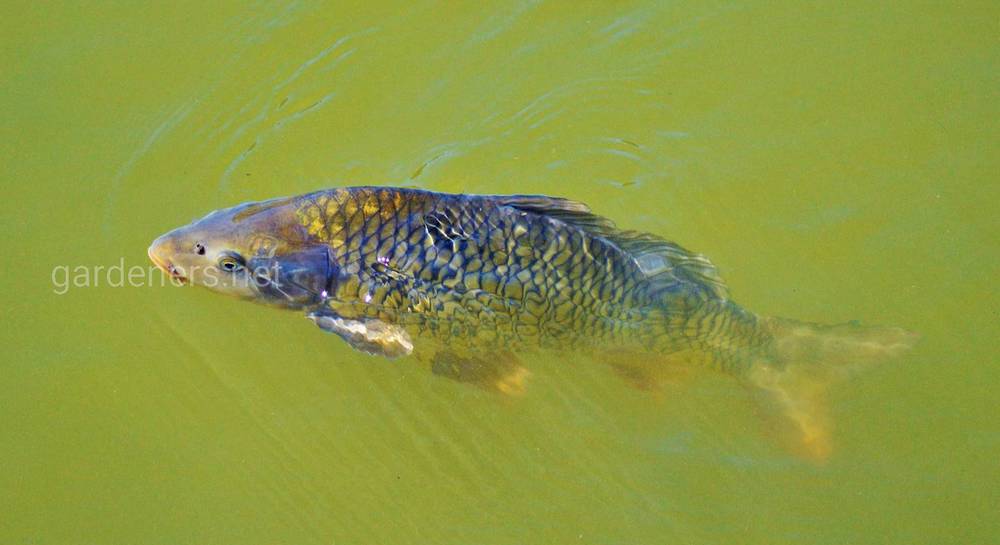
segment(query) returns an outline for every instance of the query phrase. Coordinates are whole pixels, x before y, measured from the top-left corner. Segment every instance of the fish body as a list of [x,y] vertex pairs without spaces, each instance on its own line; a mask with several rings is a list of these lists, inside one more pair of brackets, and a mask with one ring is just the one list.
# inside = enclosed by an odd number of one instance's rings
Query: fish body
[[361,351],[391,357],[414,353],[427,359],[436,373],[464,381],[491,385],[502,391],[519,389],[525,375],[517,355],[537,348],[602,356],[629,377],[645,377],[653,366],[682,362],[717,368],[786,395],[786,368],[839,353],[870,360],[913,343],[901,330],[825,326],[757,316],[730,301],[726,288],[710,260],[658,236],[620,229],[578,201],[535,195],[466,195],[387,187],[353,187],[332,189],[220,210],[156,239],[148,252],[153,261],[176,277],[243,298],[304,311],[320,328],[338,334]]
[[[471,344],[485,349],[500,346],[516,349],[625,346],[663,351],[668,343],[702,340],[713,332],[691,330],[692,319],[705,312],[726,313],[751,325],[755,318],[725,303],[724,292],[708,260],[648,235],[620,231],[579,203],[549,197],[453,195],[410,189],[353,188],[314,193],[300,198],[295,215],[315,243],[329,247],[330,259],[340,271],[330,290],[329,308],[344,317],[373,318],[403,325],[419,337],[433,337],[442,342]],[[676,325],[687,328],[687,337],[664,338],[672,315]]]

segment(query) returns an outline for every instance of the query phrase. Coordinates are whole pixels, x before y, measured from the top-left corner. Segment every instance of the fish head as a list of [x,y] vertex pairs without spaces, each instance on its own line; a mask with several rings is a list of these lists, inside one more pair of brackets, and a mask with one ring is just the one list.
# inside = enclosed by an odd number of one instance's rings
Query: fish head
[[328,246],[313,242],[297,220],[294,199],[276,199],[271,201],[249,203],[213,212],[187,225],[173,230],[155,239],[147,251],[152,262],[175,280],[207,288],[212,291],[257,302],[292,308],[306,308],[324,300],[337,271],[330,258]]

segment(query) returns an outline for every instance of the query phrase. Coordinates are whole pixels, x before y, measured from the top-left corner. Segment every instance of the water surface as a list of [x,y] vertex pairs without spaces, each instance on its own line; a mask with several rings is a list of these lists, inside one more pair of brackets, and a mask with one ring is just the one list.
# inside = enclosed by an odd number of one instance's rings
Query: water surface
[[[692,2],[522,3],[496,7],[366,1],[341,3],[100,5],[5,5],[0,54],[0,163],[3,251],[0,406],[0,543],[984,543],[995,539],[1000,483],[1000,414],[997,410],[998,145],[998,10],[994,4],[912,5]],[[535,360],[528,394],[512,401],[432,376],[413,366],[360,355],[297,315],[167,285],[113,287],[107,281],[57,294],[55,267],[146,265],[145,248],[156,235],[224,205],[347,184],[394,184],[458,192],[555,194],[583,200],[624,227],[659,233],[712,257],[738,301],[755,312],[826,322],[851,320],[904,326],[924,336],[917,350],[832,391],[836,450],[824,465],[795,458],[771,438],[750,394],[728,377],[705,375],[658,396],[636,392],[602,366],[552,357]]]

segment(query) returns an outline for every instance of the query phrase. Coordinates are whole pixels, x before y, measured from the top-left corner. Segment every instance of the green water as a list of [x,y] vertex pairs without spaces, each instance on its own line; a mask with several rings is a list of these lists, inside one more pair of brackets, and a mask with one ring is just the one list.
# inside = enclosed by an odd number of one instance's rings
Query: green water
[[[1000,13],[996,3],[868,3],[566,2],[499,5],[366,2],[354,5],[169,3],[3,4],[0,58],[0,169],[4,280],[0,287],[0,544],[483,543],[995,543],[1000,492],[998,316]],[[60,267],[147,266],[146,247],[155,236],[220,206],[346,184],[395,184],[460,192],[557,194],[582,200],[626,227],[658,233],[712,256],[739,302],[756,312],[826,322],[853,320],[908,327],[924,336],[920,346],[900,360],[868,371],[831,392],[835,451],[824,465],[795,458],[770,436],[751,395],[728,377],[705,374],[660,395],[637,392],[600,365],[554,357],[535,359],[527,395],[511,400],[435,377],[413,365],[362,356],[297,315],[215,296],[197,289],[156,285],[113,287],[104,273],[59,295]]]

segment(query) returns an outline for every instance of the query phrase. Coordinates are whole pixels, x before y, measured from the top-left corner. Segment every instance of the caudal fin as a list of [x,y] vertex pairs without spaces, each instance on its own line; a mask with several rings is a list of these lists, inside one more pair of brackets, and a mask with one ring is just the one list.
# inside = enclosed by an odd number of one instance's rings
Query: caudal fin
[[753,365],[747,376],[750,383],[758,389],[764,402],[779,417],[774,421],[781,435],[792,449],[807,457],[817,460],[825,460],[831,452],[831,425],[827,395],[830,387],[864,368],[902,355],[916,343],[918,335],[903,329],[894,327],[863,326],[856,323],[833,325],[821,325],[782,319],[770,319],[770,327],[773,338],[773,360]]

